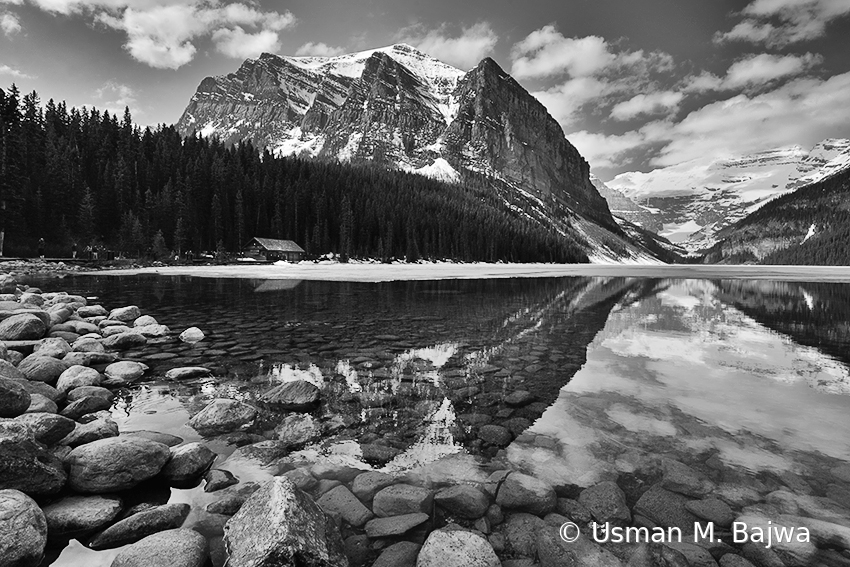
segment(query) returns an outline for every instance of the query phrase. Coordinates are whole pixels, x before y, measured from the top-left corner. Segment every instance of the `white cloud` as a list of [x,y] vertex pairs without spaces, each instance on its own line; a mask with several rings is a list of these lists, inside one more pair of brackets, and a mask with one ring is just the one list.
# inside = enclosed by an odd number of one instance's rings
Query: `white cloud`
[[408,43],[426,53],[440,60],[465,70],[475,67],[479,62],[490,54],[498,41],[498,37],[488,22],[480,22],[468,27],[463,28],[460,37],[450,37],[447,30],[448,26],[444,24],[437,28],[426,31],[421,25],[415,25],[401,30],[395,37],[400,41]]
[[107,102],[114,106],[118,107],[133,106],[136,102],[136,93],[130,86],[113,80],[108,80],[104,85],[95,91],[95,97],[99,100]]
[[619,103],[614,106],[611,111],[611,115],[614,119],[623,121],[632,119],[638,116],[672,112],[677,110],[684,97],[682,92],[669,91],[660,91],[647,94],[638,94],[628,100]]
[[22,28],[19,19],[14,15],[10,13],[0,14],[0,26],[5,36],[10,37],[20,32]]
[[512,74],[517,78],[540,78],[567,73],[573,77],[584,77],[593,75],[612,64],[616,56],[610,52],[608,44],[603,38],[596,36],[589,36],[581,38],[566,38],[550,24],[531,33],[524,39],[514,45],[511,52],[512,66]]
[[265,51],[277,51],[280,47],[279,32],[295,24],[295,17],[289,12],[263,11],[250,3],[236,2],[224,4],[217,1],[193,0],[28,0],[46,12],[65,15],[81,14],[114,29],[123,31],[126,35],[125,48],[134,59],[155,68],[176,69],[190,62],[197,53],[196,41],[209,36],[219,52],[234,58],[254,57]]
[[568,135],[569,140],[589,162],[594,169],[617,168],[629,162],[629,154],[641,148],[649,143],[644,134],[638,131],[633,131],[618,135],[607,135],[599,133],[593,133],[582,130]]
[[308,42],[298,48],[295,54],[297,56],[311,56],[330,57],[339,55],[345,52],[344,47],[333,47],[321,42]]
[[2,64],[0,67],[0,75],[6,75],[10,76],[14,78],[27,79],[31,79],[36,78],[25,73],[6,64]]
[[773,47],[779,47],[810,40],[823,36],[827,25],[835,20],[850,15],[850,0],[753,0],[739,13],[745,17],[728,32],[715,34],[715,42],[740,41],[764,44]]
[[710,73],[705,73],[687,78],[684,87],[685,92],[696,92],[760,88],[771,85],[781,80],[798,76],[806,73],[823,62],[822,55],[807,53],[803,55],[776,55],[763,53],[745,56],[732,64],[727,71],[725,77],[719,77]]

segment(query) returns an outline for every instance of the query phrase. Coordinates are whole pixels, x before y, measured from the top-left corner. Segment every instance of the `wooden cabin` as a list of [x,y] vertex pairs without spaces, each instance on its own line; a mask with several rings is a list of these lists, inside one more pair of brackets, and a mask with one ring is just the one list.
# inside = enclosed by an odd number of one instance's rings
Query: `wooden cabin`
[[305,255],[305,251],[293,241],[289,240],[253,237],[243,249],[244,256],[263,261],[275,261],[279,260],[294,261],[299,261],[303,259]]

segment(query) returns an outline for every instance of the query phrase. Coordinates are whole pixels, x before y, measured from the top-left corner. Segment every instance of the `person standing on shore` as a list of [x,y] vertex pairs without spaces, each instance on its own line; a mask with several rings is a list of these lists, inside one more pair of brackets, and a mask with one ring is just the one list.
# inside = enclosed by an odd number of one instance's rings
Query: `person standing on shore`
[[74,243],[73,241],[71,251],[72,249],[72,258],[75,259],[77,258],[77,245],[75,241]]
[[40,238],[38,242],[38,252],[40,259],[44,260],[45,246],[45,242],[43,238]]

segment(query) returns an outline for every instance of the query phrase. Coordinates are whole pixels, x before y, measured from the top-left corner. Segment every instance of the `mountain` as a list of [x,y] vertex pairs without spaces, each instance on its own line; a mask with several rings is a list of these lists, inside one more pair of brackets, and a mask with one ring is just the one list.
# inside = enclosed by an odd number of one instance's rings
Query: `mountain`
[[662,232],[663,228],[657,217],[658,211],[636,203],[620,191],[611,187],[593,174],[590,175],[591,182],[603,198],[605,198],[613,215],[626,220],[646,230],[657,233]]
[[589,166],[544,107],[489,57],[467,72],[451,67],[407,45],[401,44],[337,57],[290,57],[267,54],[245,61],[234,74],[203,79],[176,126],[182,135],[215,136],[229,144],[247,140],[278,155],[290,155],[355,163],[368,160],[393,169],[408,171],[456,183],[488,183],[509,210],[581,243],[591,258],[653,260],[652,253],[630,242],[612,216],[607,203],[590,181]]
[[771,201],[732,226],[717,233],[718,241],[706,254],[704,261],[712,263],[731,263],[754,262],[769,264],[828,265],[850,265],[850,249],[847,245],[850,240],[850,168],[844,168],[823,179],[806,185]]
[[718,233],[754,211],[772,199],[818,181],[850,166],[850,139],[826,139],[808,151],[800,146],[770,150],[732,159],[716,160],[698,159],[645,173],[633,172],[621,174],[606,183],[613,189],[619,191],[638,204],[652,209],[662,227],[659,234],[693,252],[709,248],[716,242]]

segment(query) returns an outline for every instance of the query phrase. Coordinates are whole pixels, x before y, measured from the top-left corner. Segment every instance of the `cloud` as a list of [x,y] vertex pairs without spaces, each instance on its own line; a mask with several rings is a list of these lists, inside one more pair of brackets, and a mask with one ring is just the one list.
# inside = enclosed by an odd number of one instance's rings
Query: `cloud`
[[[631,51],[617,48],[601,37],[566,38],[552,25],[547,25],[533,32],[513,46],[511,53],[513,75],[521,79],[541,80],[555,79],[557,83],[533,93],[564,127],[569,127],[577,118],[581,110],[591,104],[596,110],[626,102],[641,94],[653,97],[671,107],[676,105],[669,103],[670,95],[658,94],[657,78],[675,69],[671,55],[661,52]],[[618,115],[624,116],[639,104],[640,99],[635,99],[631,106],[627,104],[618,111]],[[658,104],[654,104],[650,112],[658,111]],[[645,112],[635,110],[636,115]]]
[[645,146],[649,143],[644,134],[638,131],[633,131],[618,135],[607,135],[600,133],[594,133],[583,130],[567,135],[569,140],[589,162],[594,169],[617,168],[629,162],[630,154]]
[[35,78],[35,77],[22,72],[21,71],[3,63],[0,67],[0,75],[6,75],[10,76],[14,78],[27,79],[31,79]]
[[825,33],[827,25],[833,21],[850,15],[850,0],[752,0],[739,14],[745,17],[728,32],[718,32],[713,40],[718,43],[733,41],[742,41],[766,45],[770,47],[781,47],[822,37]]
[[685,79],[684,91],[692,92],[749,89],[760,88],[774,84],[778,81],[801,75],[806,73],[823,62],[823,57],[818,54],[790,55],[785,56],[763,53],[748,55],[733,63],[727,71],[725,77],[719,77],[709,73],[705,73]]
[[14,15],[10,13],[0,14],[0,27],[6,37],[10,37],[20,32],[22,28],[19,19]]
[[196,41],[208,36],[215,45],[216,50],[230,57],[239,58],[255,57],[264,51],[276,51],[280,49],[279,32],[295,24],[296,18],[289,12],[263,11],[250,3],[236,2],[225,4],[216,1],[192,0],[27,0],[42,10],[59,15],[82,15],[110,28],[122,31],[126,34],[125,49],[135,60],[155,68],[176,69],[192,61],[197,53]]
[[339,55],[345,52],[345,48],[341,47],[333,47],[321,42],[308,42],[298,48],[295,53],[296,56],[311,56],[330,57]]
[[400,30],[396,36],[397,40],[407,43],[440,60],[465,70],[475,67],[479,62],[490,54],[498,41],[498,37],[488,22],[480,22],[468,27],[463,28],[459,37],[449,37],[446,23],[435,29],[426,30],[420,23]]
[[645,94],[638,94],[628,100],[616,104],[611,111],[611,115],[614,119],[623,121],[632,119],[641,115],[647,115],[663,113],[668,113],[677,110],[684,97],[683,93],[668,90]]

